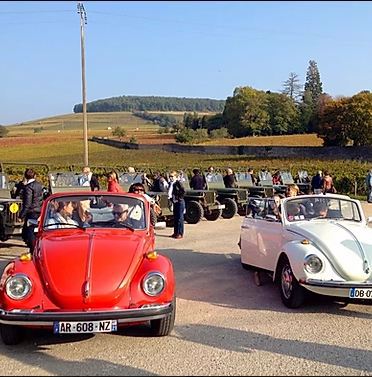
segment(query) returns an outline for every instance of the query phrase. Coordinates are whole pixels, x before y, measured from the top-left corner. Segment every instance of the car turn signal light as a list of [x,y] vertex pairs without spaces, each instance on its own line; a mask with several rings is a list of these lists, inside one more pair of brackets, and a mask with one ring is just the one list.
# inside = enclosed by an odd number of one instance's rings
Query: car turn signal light
[[152,252],[148,252],[146,256],[148,258],[146,259],[153,260],[157,259],[158,256],[156,251],[150,251]]
[[23,261],[31,261],[32,259],[32,254],[28,252],[29,253],[24,253],[20,255],[20,260]]

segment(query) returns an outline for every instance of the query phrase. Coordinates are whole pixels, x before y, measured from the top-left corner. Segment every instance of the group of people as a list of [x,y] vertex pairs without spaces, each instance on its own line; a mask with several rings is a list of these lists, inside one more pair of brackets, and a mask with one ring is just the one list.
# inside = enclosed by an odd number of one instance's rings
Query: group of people
[[[167,192],[168,196],[169,206],[173,212],[174,229],[173,233],[170,237],[177,239],[183,238],[184,234],[184,222],[185,202],[184,198],[185,192],[185,188],[182,182],[182,178],[180,173],[174,171],[169,174],[169,183],[160,172],[155,172],[152,182],[146,175],[143,178],[145,183],[133,183],[128,192],[143,194],[150,202],[156,214],[160,214],[161,210],[159,206],[155,202],[155,200],[145,193],[145,184],[150,186],[152,192]],[[115,171],[111,171],[108,175],[108,191],[111,192],[125,192],[119,183],[119,179]]]
[[318,170],[316,174],[312,177],[311,184],[311,189],[312,193],[316,194],[327,193],[337,193],[337,191],[334,185],[332,176],[330,174],[326,169],[323,174],[322,170]]

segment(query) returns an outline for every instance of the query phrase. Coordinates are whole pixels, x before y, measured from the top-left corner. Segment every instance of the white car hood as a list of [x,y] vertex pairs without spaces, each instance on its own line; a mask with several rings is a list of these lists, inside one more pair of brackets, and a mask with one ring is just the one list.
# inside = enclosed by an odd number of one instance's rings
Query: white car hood
[[300,236],[305,238],[312,242],[317,248],[321,250],[331,263],[335,269],[345,280],[358,281],[364,282],[372,276],[372,229],[360,224],[344,221],[315,220],[317,221],[303,222],[295,224],[291,224],[287,229],[293,231]]

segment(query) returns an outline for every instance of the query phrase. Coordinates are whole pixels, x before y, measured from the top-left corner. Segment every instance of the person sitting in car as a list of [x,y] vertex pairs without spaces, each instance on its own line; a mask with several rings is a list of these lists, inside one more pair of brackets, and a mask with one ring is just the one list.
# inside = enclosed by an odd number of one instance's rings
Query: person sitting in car
[[[47,221],[47,225],[48,229],[61,228],[69,228],[74,226],[78,226],[78,222],[72,219],[74,209],[74,205],[72,201],[59,201],[55,206],[57,207],[51,207],[50,217]],[[53,209],[55,211],[53,214]]]

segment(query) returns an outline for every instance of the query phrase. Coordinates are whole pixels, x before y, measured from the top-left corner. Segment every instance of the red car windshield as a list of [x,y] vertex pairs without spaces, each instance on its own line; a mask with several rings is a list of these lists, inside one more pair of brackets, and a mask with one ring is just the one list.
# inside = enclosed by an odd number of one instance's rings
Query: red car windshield
[[43,225],[44,229],[58,229],[83,227],[86,228],[90,227],[101,228],[117,228],[146,229],[146,222],[145,207],[143,201],[133,197],[125,196],[96,195],[86,194],[88,195],[70,196],[61,196],[50,201],[47,206],[45,220]]

